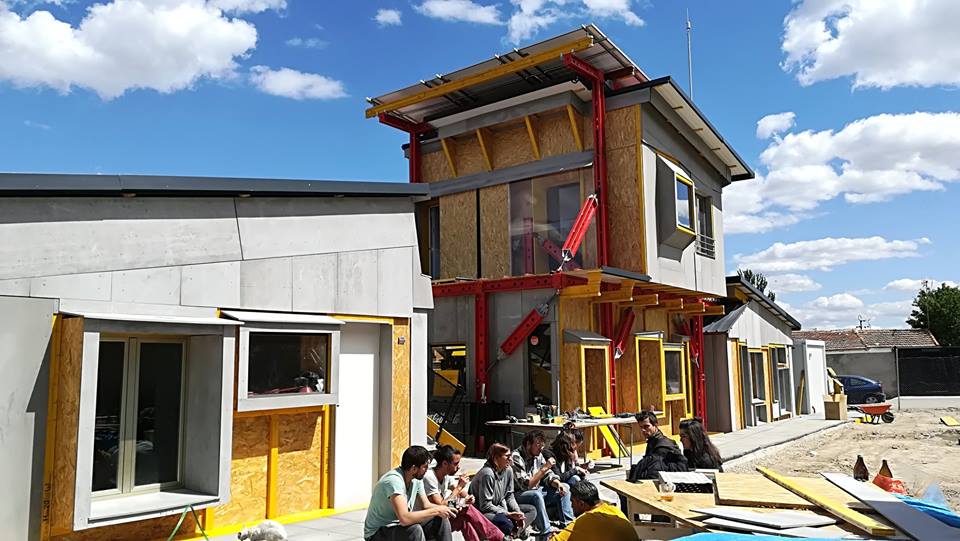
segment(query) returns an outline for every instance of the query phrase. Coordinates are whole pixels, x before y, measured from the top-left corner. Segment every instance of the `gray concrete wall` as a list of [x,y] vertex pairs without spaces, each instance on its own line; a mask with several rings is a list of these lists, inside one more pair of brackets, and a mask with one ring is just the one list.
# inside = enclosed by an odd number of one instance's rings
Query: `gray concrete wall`
[[826,361],[828,367],[833,368],[837,375],[857,375],[882,382],[884,393],[889,397],[897,396],[897,387],[898,383],[895,354],[892,349],[885,349],[877,352],[849,353],[841,353],[827,352]]
[[0,371],[4,375],[0,380],[0,476],[5,496],[0,507],[0,528],[8,539],[31,540],[39,539],[39,523],[41,511],[49,373],[49,343],[52,330],[52,317],[58,309],[56,300],[0,297]]

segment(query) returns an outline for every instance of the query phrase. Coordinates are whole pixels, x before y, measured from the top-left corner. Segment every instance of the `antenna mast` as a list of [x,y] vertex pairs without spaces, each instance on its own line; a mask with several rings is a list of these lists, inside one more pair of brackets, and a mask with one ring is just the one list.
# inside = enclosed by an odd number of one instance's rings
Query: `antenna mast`
[[689,89],[690,99],[693,100],[694,94],[692,59],[692,25],[689,16],[689,8],[686,11],[686,28],[687,38],[688,60],[688,67]]

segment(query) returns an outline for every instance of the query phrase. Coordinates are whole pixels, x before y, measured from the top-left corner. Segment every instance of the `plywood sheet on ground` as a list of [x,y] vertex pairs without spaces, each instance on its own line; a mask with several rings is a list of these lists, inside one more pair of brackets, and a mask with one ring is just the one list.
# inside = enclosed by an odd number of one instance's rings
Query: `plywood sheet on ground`
[[451,178],[451,174],[445,157],[443,152],[438,150],[433,152],[421,154],[421,177],[424,182],[435,182]]
[[476,277],[477,265],[477,232],[476,191],[469,191],[440,197],[440,240],[441,278],[470,277]]
[[504,184],[480,189],[481,263],[482,278],[500,278],[511,274],[510,264],[511,260],[510,226],[508,213],[509,185]]
[[279,439],[277,471],[278,515],[284,515],[320,509],[320,502],[322,471],[322,416],[320,411],[300,414],[279,416]]
[[230,502],[216,508],[214,515],[215,524],[228,525],[261,520],[266,517],[267,485],[267,466],[269,451],[269,416],[235,417],[233,428],[231,471],[231,495]]
[[[812,503],[758,474],[718,473],[716,479],[717,504],[792,509],[819,509],[818,505]],[[861,510],[868,509],[865,505],[823,479],[811,478],[791,477],[790,480],[797,483],[806,489],[823,491],[833,499],[842,502],[852,509]]]
[[[165,539],[173,532],[180,518],[179,514],[155,519],[89,529],[52,537],[56,541],[100,541],[104,540],[117,541],[137,541]],[[197,531],[196,524],[192,514],[188,514],[179,530],[180,534],[192,534]]]
[[[538,115],[538,128],[541,154],[543,158],[581,151],[577,147],[566,109],[559,109],[544,113]],[[575,109],[574,116],[579,128],[583,123],[583,117]]]
[[53,492],[51,498],[51,527],[72,531],[76,476],[77,439],[78,431],[81,371],[82,366],[84,318],[64,318],[61,323],[59,371],[57,399],[56,435],[54,445],[54,462],[52,474]]
[[391,424],[391,464],[399,464],[403,452],[410,444],[410,333],[409,320],[398,318],[394,320],[392,342],[392,355],[393,367],[392,396],[393,404]]
[[608,216],[610,265],[616,267],[636,272],[643,272],[642,251],[641,211],[638,192],[636,146],[628,146],[615,150],[607,150],[608,170],[609,211]]
[[[489,129],[489,140],[484,139],[491,154],[492,164],[495,170],[518,165],[535,160],[526,127],[522,120],[507,124],[495,126]],[[539,132],[538,125],[534,122],[535,131]]]

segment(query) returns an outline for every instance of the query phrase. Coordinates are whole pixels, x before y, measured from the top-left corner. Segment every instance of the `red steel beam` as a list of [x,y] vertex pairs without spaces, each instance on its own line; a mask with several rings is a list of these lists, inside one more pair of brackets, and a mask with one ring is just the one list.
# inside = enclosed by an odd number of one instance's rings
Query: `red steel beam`
[[510,277],[495,279],[489,279],[440,284],[433,285],[433,294],[435,298],[456,296],[475,295],[481,292],[494,293],[540,289],[560,289],[574,285],[581,285],[587,283],[586,279],[568,275],[562,272],[543,275],[529,275],[518,277]]
[[487,340],[488,330],[488,322],[487,295],[481,291],[475,295],[475,301],[474,305],[475,313],[475,374],[476,396],[477,400],[482,403],[487,403],[487,391],[486,386],[487,382],[488,354]]
[[414,123],[386,113],[382,113],[377,116],[381,123],[409,133],[409,182],[413,183],[417,183],[421,182],[421,154],[420,135],[428,132],[433,129],[428,123]]

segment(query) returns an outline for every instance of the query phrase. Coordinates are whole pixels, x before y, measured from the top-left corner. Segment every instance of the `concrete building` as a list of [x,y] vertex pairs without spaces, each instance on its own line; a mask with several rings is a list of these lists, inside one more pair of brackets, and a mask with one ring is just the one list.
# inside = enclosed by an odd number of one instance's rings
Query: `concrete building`
[[928,329],[854,329],[797,331],[793,333],[794,338],[823,341],[826,346],[826,355],[827,365],[835,371],[837,375],[856,375],[882,382],[884,392],[888,398],[897,396],[899,386],[896,353],[897,348],[934,347],[940,346]]
[[705,326],[705,368],[708,388],[713,392],[708,394],[707,409],[710,429],[725,432],[796,416],[799,403],[796,399],[795,383],[800,377],[800,371],[795,370],[793,343],[790,332],[800,329],[800,323],[781,307],[740,276],[728,276],[727,281],[726,315]]
[[595,26],[588,26],[372,99],[367,115],[409,133],[410,181],[429,185],[430,199],[418,205],[422,267],[434,279],[435,308],[428,331],[434,364],[436,412],[442,414],[453,385],[472,402],[503,401],[513,415],[525,415],[537,405],[553,405],[564,411],[634,412],[651,406],[663,412],[665,432],[674,433],[681,419],[704,412],[708,391],[701,368],[702,316],[723,313],[707,299],[725,295],[722,190],[733,182],[754,177],[752,171],[671,78],[651,79]]
[[[427,315],[432,303],[429,279],[421,274],[414,213],[416,202],[427,194],[426,186],[370,183],[165,177],[0,174],[0,352],[0,457],[0,474],[6,495],[0,516],[6,538],[20,540],[155,539],[169,536],[186,504],[194,506],[207,530],[229,532],[265,518],[310,518],[334,509],[366,504],[378,474],[399,462],[399,455],[410,443],[425,443]],[[182,531],[192,532],[197,526],[189,515]]]

